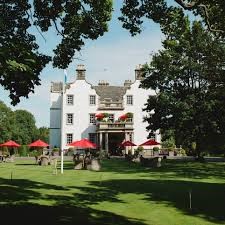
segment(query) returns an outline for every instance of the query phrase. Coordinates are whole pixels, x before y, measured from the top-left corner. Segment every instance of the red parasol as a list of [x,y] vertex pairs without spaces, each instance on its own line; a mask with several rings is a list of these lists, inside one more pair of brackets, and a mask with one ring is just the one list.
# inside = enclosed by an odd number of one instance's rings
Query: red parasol
[[39,140],[36,141],[28,145],[30,147],[46,147],[50,145],[46,143],[39,139]]
[[80,139],[82,140],[72,142],[72,143],[66,145],[69,146],[70,146],[82,148],[95,148],[98,146],[94,143],[93,143],[87,139]]
[[145,142],[138,146],[148,146],[155,145],[159,145],[161,144],[152,139],[149,140]]
[[131,146],[136,146],[136,144],[135,144],[130,141],[125,141],[119,145],[122,147]]
[[21,146],[17,143],[11,140],[8,141],[2,144],[0,144],[1,147],[5,146],[8,147],[17,147]]

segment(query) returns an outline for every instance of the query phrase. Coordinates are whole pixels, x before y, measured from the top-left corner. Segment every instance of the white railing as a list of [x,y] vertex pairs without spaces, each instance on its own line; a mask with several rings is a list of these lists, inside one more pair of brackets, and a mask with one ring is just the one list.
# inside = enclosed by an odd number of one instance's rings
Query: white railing
[[97,122],[97,129],[101,130],[102,129],[118,130],[123,129],[133,129],[133,123],[131,122]]

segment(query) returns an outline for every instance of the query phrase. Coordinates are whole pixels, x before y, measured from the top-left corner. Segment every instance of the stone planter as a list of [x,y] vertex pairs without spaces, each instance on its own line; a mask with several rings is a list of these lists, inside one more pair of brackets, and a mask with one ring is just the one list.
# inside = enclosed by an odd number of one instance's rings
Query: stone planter
[[174,152],[173,151],[169,151],[169,156],[174,156]]

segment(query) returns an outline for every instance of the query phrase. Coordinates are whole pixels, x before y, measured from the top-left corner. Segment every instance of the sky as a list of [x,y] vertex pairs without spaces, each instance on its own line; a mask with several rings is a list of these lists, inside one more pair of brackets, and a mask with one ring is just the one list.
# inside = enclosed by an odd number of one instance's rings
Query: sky
[[[117,19],[120,14],[120,8],[123,0],[116,0],[114,6],[114,11],[112,19],[109,25],[109,31],[95,41],[87,41],[81,52],[76,55],[80,60],[74,60],[69,66],[67,70],[68,77],[66,81],[71,82],[75,80],[76,68],[78,64],[83,64],[86,69],[86,80],[96,86],[99,80],[106,80],[112,85],[123,85],[124,80],[134,80],[134,73],[135,67],[139,64],[150,63],[150,58],[152,53],[157,51],[162,48],[163,35],[160,30],[159,25],[152,23],[154,22],[146,21],[143,25],[143,29],[142,33],[134,37],[131,37],[130,32],[122,28],[122,24]],[[14,108],[10,103],[9,92],[4,90],[0,85],[0,99],[13,110],[20,109],[24,109],[32,113],[35,118],[37,127],[46,126],[44,127],[49,127],[50,115],[50,88],[51,82],[64,81],[64,72],[60,69],[53,68],[51,64],[49,64],[41,73],[40,77],[41,81],[41,85],[35,87],[35,93],[29,95],[29,98],[22,98],[20,103]],[[47,33],[43,33],[46,40],[46,42],[36,30],[31,30],[35,34],[40,47],[39,52],[52,55],[52,51],[59,42],[60,39],[57,33],[53,28]]]

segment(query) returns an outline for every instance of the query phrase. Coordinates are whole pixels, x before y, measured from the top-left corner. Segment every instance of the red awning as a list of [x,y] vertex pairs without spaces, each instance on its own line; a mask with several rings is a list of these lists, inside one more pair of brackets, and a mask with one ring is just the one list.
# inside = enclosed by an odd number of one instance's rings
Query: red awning
[[4,147],[2,146],[11,147],[17,147],[21,146],[17,143],[11,140],[10,140],[2,144],[0,144],[0,146],[1,146]]

